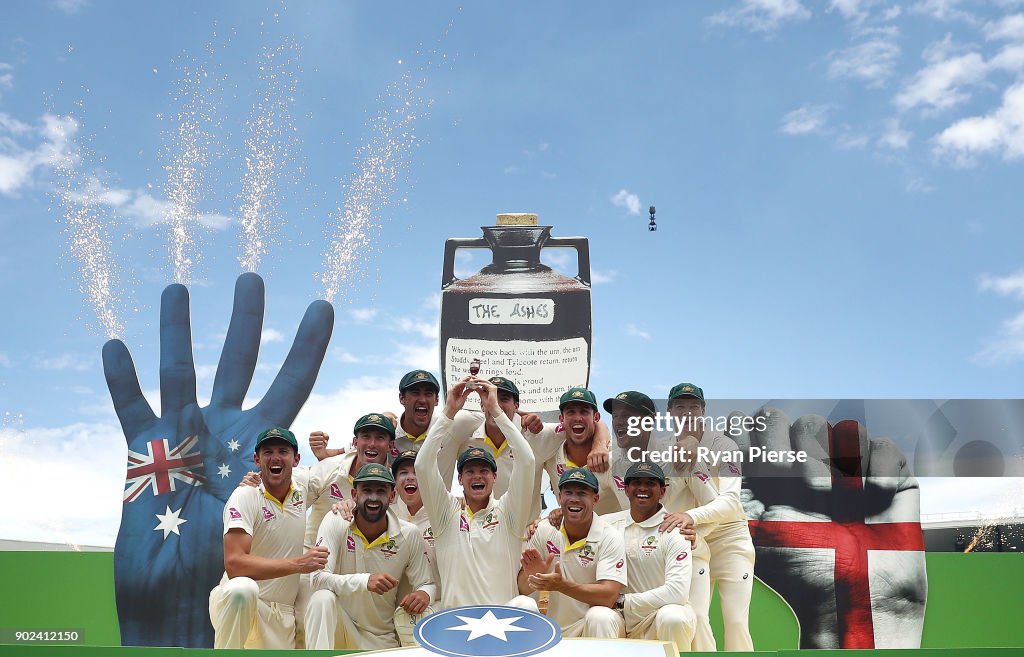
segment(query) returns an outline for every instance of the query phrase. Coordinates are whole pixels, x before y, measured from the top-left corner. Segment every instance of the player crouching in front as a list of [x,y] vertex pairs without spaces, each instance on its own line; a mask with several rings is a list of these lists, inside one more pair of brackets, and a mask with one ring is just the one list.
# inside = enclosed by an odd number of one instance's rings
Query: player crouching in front
[[[409,616],[431,612],[427,605],[437,596],[426,555],[426,546],[420,530],[413,524],[401,520],[388,508],[395,495],[395,481],[390,470],[382,464],[371,463],[363,466],[353,480],[354,518],[346,521],[340,514],[328,514],[318,531],[317,546],[326,547],[330,554],[325,568],[312,574],[311,581],[313,591],[306,613],[307,646],[312,649],[376,649],[397,648],[400,644],[395,622],[410,626]],[[398,600],[399,583],[406,578],[412,591]]]
[[662,468],[656,463],[638,462],[631,465],[624,475],[625,492],[630,504],[629,510],[607,515],[602,518],[622,533],[627,550],[627,564],[629,575],[624,594],[619,596],[616,606],[623,613],[627,638],[672,641],[676,647],[672,652],[689,651],[696,627],[696,615],[688,603],[692,564],[689,541],[676,531],[660,533],[659,528],[667,512],[660,502],[666,491],[666,479]]
[[518,580],[520,592],[524,594],[542,590],[551,592],[547,614],[561,626],[563,637],[620,638],[624,636],[624,619],[613,609],[626,581],[625,551],[621,533],[593,512],[599,500],[599,483],[593,473],[583,468],[570,468],[561,475],[558,484],[558,494],[562,517],[561,529],[556,529],[546,522],[542,522],[528,542],[522,556],[522,566]]
[[292,468],[299,463],[298,445],[293,432],[273,426],[259,435],[255,446],[254,461],[260,471],[261,483],[257,486],[239,486],[228,499],[224,511],[224,552],[225,574],[219,585],[211,592],[209,602],[210,618],[215,631],[214,648],[246,648],[295,649],[296,626],[295,607],[300,585],[300,574],[319,570],[327,562],[327,549],[315,546],[303,554],[303,536],[306,520],[306,509],[303,490],[292,485]]

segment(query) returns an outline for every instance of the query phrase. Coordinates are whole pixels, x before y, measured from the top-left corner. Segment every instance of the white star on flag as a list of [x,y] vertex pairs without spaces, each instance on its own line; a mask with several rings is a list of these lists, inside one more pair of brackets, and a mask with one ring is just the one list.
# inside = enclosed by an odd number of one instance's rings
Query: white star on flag
[[171,532],[180,536],[179,526],[188,521],[178,516],[182,510],[173,511],[167,506],[165,515],[157,514],[155,515],[161,521],[154,529],[154,531],[163,530],[164,534],[163,538],[166,540]]
[[218,469],[218,473],[223,479],[229,476],[231,471],[229,466],[225,464],[221,464]]
[[236,440],[233,439],[227,443],[228,448],[232,451],[236,451],[240,447],[240,443]]
[[468,642],[483,636],[491,636],[507,642],[506,632],[527,632],[528,628],[517,627],[512,624],[523,616],[498,619],[490,609],[480,618],[473,618],[459,615],[455,616],[464,622],[464,625],[447,628],[449,630],[469,631]]

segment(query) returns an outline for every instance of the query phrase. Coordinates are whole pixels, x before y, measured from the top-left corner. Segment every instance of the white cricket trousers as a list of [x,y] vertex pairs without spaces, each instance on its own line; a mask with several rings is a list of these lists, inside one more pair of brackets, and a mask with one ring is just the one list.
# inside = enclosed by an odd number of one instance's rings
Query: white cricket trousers
[[653,640],[673,642],[675,646],[673,653],[685,652],[689,651],[696,631],[697,619],[693,609],[688,605],[680,605],[670,604],[662,607],[657,612],[646,617],[638,622],[632,627],[626,627],[626,637],[632,639]]
[[625,637],[625,626],[623,618],[618,612],[610,608],[602,606],[591,606],[583,618],[562,629],[562,635],[566,638],[587,638],[610,639]]
[[294,649],[296,627],[294,606],[276,602],[266,602],[259,598],[259,587],[256,581],[246,577],[235,577],[212,589],[209,600],[209,613],[215,632],[214,647],[218,649]]

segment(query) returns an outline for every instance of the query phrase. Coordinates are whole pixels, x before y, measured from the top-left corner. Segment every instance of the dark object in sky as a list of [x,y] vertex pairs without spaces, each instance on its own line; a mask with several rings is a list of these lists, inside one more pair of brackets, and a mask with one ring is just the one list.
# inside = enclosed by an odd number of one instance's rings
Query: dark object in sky
[[653,232],[657,230],[657,224],[656,226],[655,216],[656,208],[652,205],[649,209],[650,217],[650,221],[648,227],[649,231]]

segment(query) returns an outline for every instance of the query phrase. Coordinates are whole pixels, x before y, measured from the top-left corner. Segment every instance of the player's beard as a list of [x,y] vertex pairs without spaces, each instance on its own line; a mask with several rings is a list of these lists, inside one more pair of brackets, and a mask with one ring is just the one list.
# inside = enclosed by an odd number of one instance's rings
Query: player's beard
[[[357,507],[357,512],[362,519],[369,523],[376,523],[383,519],[387,512],[388,508],[387,500],[383,499],[367,498],[362,501]],[[379,508],[372,510],[368,509],[367,505],[377,503]]]

